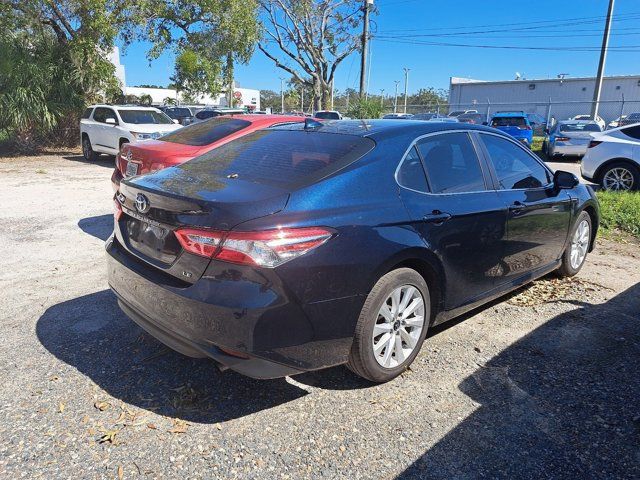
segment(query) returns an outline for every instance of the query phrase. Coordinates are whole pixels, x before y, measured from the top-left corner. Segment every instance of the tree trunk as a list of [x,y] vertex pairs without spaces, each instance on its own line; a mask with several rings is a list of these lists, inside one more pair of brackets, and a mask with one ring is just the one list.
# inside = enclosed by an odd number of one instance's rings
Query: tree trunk
[[230,108],[234,107],[233,103],[234,97],[234,69],[233,54],[229,52],[227,55],[225,72],[226,80],[225,82],[227,87],[227,101]]

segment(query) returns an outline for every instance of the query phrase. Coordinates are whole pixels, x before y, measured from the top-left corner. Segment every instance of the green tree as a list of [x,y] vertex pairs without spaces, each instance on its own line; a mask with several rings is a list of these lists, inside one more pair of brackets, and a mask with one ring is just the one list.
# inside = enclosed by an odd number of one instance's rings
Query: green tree
[[[234,63],[247,63],[251,57],[255,44],[259,37],[259,29],[257,23],[257,2],[253,0],[191,0],[187,2],[168,2],[164,0],[145,0],[141,5],[144,17],[148,19],[145,33],[153,45],[148,55],[150,59],[154,59],[167,49],[173,49],[180,56],[187,51],[191,67],[196,63],[201,63],[200,73],[197,77],[202,79],[204,69],[210,74],[214,71],[224,80],[216,83],[210,82],[208,93],[217,95],[223,88],[227,90],[229,105],[232,101],[234,68]],[[216,84],[219,90],[214,93],[211,87]],[[196,62],[194,56],[200,57]]]
[[379,99],[373,98],[366,99],[356,97],[352,103],[351,101],[349,108],[345,114],[349,117],[359,119],[379,119],[383,111],[383,107]]
[[175,67],[175,73],[171,80],[178,91],[183,93],[183,96],[192,99],[204,94],[215,96],[220,93],[221,89],[220,80],[220,63],[205,58],[192,49],[184,48],[176,58]]
[[[296,81],[312,88],[314,93],[314,110],[329,108],[336,69],[346,58],[361,47],[361,27],[363,19],[362,0],[259,0],[265,21],[264,30],[264,40],[259,42],[258,48],[280,68],[291,74]],[[279,50],[278,55],[271,44]]]
[[151,95],[147,94],[141,94],[139,98],[139,103],[143,105],[151,106],[153,102]]

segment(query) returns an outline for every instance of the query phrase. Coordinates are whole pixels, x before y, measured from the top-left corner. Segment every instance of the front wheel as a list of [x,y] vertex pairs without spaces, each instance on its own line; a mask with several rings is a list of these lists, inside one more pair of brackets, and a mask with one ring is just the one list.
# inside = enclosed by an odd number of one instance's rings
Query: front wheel
[[419,352],[427,332],[429,324],[431,308],[429,290],[422,276],[412,269],[406,268],[399,268],[384,275],[375,285],[369,294],[360,314],[349,359],[347,366],[355,373],[368,380],[381,383],[391,380],[402,373],[413,361]]
[[95,161],[98,155],[92,150],[92,146],[89,137],[85,134],[82,139],[82,151],[84,159],[91,162]]
[[586,259],[591,242],[592,223],[591,218],[588,213],[583,211],[579,216],[571,236],[571,242],[565,251],[562,258],[562,263],[557,272],[561,278],[570,277],[576,275],[581,269]]

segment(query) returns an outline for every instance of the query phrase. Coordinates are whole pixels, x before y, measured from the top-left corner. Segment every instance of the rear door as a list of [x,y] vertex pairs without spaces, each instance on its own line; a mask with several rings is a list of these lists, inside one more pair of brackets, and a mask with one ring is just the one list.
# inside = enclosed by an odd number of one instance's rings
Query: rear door
[[500,263],[503,255],[503,242],[506,220],[506,209],[497,192],[488,188],[490,177],[477,152],[477,147],[467,131],[453,131],[427,135],[417,140],[408,152],[398,170],[396,177],[401,188],[400,195],[427,247],[441,258],[445,270],[447,295],[445,301],[446,309],[452,309],[475,301],[494,288],[501,271]]
[[554,189],[552,185],[552,173],[536,156],[513,140],[487,132],[477,133],[488,159],[488,163],[497,186],[500,199],[508,207],[507,230],[507,241],[505,245],[504,272],[503,282],[512,280],[535,269],[547,267],[560,258],[564,250],[571,218],[571,196],[567,191]]
[[98,145],[102,147],[106,147],[110,149],[118,149],[118,132],[115,125],[106,123],[107,118],[113,118],[117,126],[118,119],[113,109],[105,107],[97,107],[93,117],[96,123],[95,125],[96,139],[91,141],[94,145]]

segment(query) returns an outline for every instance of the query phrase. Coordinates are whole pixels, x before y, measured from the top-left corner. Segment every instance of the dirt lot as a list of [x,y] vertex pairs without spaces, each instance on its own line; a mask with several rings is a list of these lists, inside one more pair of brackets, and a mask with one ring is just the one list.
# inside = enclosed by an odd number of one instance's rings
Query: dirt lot
[[136,327],[119,310],[106,282],[103,245],[112,227],[110,178],[112,163],[107,159],[90,165],[73,153],[32,158],[0,159],[0,242],[3,254],[0,263],[0,379],[0,476],[7,478],[309,478],[640,478],[640,249],[636,246],[601,242],[578,277],[570,281],[546,279],[431,333],[411,371],[387,385],[370,386],[342,368],[271,381],[255,381],[230,372],[219,373],[210,361],[188,359],[170,351]]

